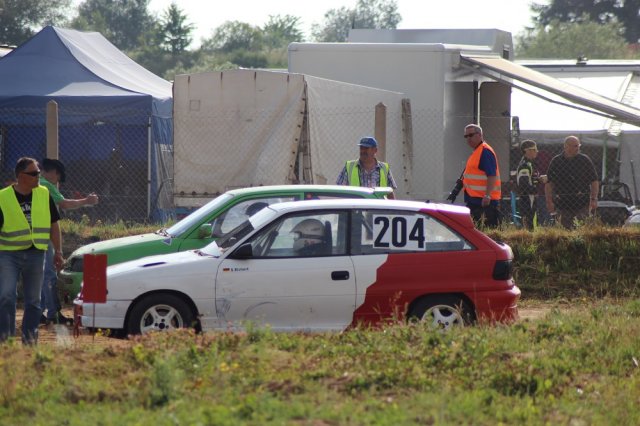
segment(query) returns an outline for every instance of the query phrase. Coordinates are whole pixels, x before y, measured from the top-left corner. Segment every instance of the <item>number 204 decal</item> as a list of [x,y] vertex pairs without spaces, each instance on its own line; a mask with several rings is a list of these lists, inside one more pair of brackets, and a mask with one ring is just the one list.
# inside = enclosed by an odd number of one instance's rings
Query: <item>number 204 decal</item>
[[374,248],[385,248],[403,250],[423,250],[425,246],[425,221],[424,217],[418,216],[374,216],[373,219]]

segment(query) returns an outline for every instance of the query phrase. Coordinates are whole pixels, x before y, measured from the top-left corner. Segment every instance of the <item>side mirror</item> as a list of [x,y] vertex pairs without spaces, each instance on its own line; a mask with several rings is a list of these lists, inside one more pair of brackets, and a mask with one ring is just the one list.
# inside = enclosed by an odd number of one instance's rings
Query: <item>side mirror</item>
[[237,248],[229,257],[235,259],[248,259],[253,257],[252,246],[250,243],[246,243]]
[[211,238],[213,229],[212,225],[208,223],[204,223],[206,224],[203,224],[199,227],[197,235],[198,239],[200,239]]

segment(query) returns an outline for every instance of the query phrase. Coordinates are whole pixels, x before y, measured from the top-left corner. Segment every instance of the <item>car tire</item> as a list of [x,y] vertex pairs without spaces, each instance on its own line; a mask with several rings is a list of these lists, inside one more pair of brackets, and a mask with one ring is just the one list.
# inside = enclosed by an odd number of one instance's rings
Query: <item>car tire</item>
[[154,294],[146,297],[137,302],[131,310],[127,324],[127,330],[128,334],[144,334],[154,331],[168,331],[181,328],[194,327],[194,316],[190,307],[179,297],[169,294]]
[[446,330],[455,327],[459,327],[472,324],[474,320],[473,310],[465,300],[457,296],[451,295],[436,295],[419,299],[414,305],[409,312],[408,319],[421,322],[429,325],[436,329]]

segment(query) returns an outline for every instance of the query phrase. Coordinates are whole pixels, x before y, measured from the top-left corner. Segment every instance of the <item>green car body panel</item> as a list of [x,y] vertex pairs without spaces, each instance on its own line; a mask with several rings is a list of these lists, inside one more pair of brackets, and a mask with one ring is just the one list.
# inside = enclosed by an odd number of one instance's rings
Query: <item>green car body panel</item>
[[97,242],[80,247],[71,254],[63,270],[58,274],[59,286],[72,295],[77,294],[80,290],[83,272],[83,255],[88,254],[107,254],[107,265],[112,265],[148,256],[177,252],[201,248],[225,234],[248,216],[240,217],[252,206],[262,206],[276,202],[284,201],[327,198],[384,198],[392,192],[391,188],[368,188],[328,185],[283,185],[281,186],[266,186],[238,189],[229,191],[212,200],[169,228],[164,228],[152,233],[137,235]]

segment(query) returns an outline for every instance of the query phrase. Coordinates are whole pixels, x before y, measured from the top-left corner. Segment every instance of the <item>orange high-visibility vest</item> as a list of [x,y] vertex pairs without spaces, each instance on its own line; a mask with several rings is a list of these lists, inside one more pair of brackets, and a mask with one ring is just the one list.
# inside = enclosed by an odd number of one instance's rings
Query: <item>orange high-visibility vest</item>
[[468,159],[463,175],[463,185],[466,192],[469,196],[483,198],[487,193],[487,182],[488,178],[485,172],[478,168],[483,149],[487,149],[492,152],[496,160],[496,180],[494,188],[491,189],[490,196],[491,200],[500,200],[501,196],[501,185],[499,168],[496,155],[494,151],[486,142],[482,142],[474,151]]

